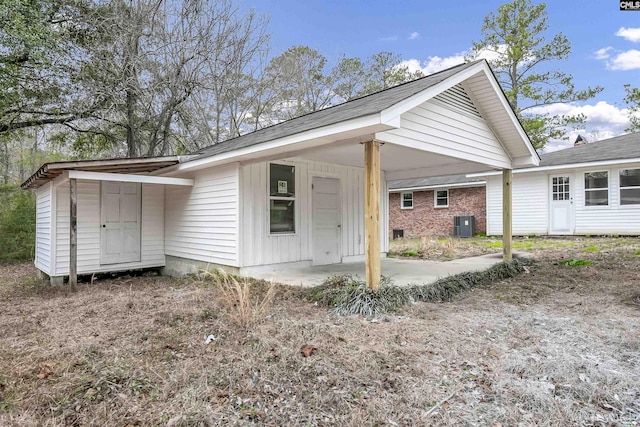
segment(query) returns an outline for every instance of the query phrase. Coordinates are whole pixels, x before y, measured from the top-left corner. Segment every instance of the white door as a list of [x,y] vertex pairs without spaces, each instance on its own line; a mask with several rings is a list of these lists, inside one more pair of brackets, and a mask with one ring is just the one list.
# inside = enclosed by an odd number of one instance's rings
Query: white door
[[550,182],[550,234],[573,234],[573,200],[571,188],[571,175],[549,176]]
[[141,201],[141,187],[139,183],[112,182],[102,181],[101,211],[101,264],[110,264],[140,261],[141,231],[140,225]]
[[341,222],[340,199],[340,183],[339,179],[313,177],[312,182],[312,216],[313,230],[312,234],[313,260],[313,265],[321,265],[337,263],[341,263]]

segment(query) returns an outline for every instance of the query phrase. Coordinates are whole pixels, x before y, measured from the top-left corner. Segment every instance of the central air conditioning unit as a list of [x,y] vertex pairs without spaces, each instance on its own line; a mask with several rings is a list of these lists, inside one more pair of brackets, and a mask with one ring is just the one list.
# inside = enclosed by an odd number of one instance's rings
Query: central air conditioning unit
[[454,237],[473,237],[475,232],[474,220],[474,216],[454,216]]

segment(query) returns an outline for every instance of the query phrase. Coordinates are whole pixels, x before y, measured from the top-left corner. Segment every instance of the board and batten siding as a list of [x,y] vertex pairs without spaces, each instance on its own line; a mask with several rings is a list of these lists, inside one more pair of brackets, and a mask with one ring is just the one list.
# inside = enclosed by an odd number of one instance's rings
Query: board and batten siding
[[[269,162],[264,162],[242,165],[240,169],[242,204],[240,223],[241,231],[242,267],[249,267],[312,260],[312,190],[311,186],[313,177],[334,178],[340,180],[342,225],[341,242],[341,255],[342,259],[364,255],[364,169],[333,164],[308,161],[303,159],[288,159],[271,162],[295,166],[296,192],[295,212],[296,234],[269,234],[269,215],[268,178]],[[382,252],[388,252],[388,223],[387,188],[383,172],[381,182],[381,212]]]
[[486,121],[481,115],[463,88],[459,84],[401,115],[401,128],[382,132],[382,139],[400,143],[412,143],[434,153],[475,162],[480,162],[491,165],[506,167],[512,163],[503,147]]
[[36,193],[36,236],[35,259],[35,266],[43,272],[49,275],[51,274],[51,260],[52,248],[51,244],[52,238],[52,183],[49,182],[37,188]]
[[239,267],[238,228],[239,204],[239,165],[236,163],[202,170],[187,178],[194,178],[194,187],[166,187],[166,215],[165,250],[167,255],[210,263]]
[[[96,272],[103,272],[165,266],[164,243],[164,185],[142,184],[141,215],[141,261],[101,265],[100,260],[101,223],[100,206],[101,185],[100,181],[85,180],[78,180],[77,211],[77,274],[90,274]],[[70,207],[68,182],[56,189],[56,210],[57,214],[56,223],[56,251],[55,270],[50,274],[54,276],[63,276],[69,274],[69,217]]]
[[[519,235],[548,234],[548,213],[549,209],[548,200],[548,175],[543,173],[531,173],[529,174],[514,174],[512,192],[512,213],[513,235]],[[502,235],[502,176],[487,176],[487,235]]]

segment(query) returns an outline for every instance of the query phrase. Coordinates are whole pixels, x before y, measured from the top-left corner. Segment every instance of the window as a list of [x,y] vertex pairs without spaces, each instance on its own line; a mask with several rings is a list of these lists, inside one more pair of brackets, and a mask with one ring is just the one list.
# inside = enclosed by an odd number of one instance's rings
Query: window
[[276,164],[270,164],[269,185],[270,229],[270,234],[280,234],[295,233],[295,166]]
[[404,209],[413,209],[413,193],[411,192],[404,192],[402,193],[401,194],[401,208]]
[[448,190],[438,190],[434,192],[434,206],[438,208],[441,208],[448,207],[449,203],[449,195]]
[[608,171],[600,171],[598,172],[591,172],[585,173],[585,206],[605,206],[609,204],[608,199]]
[[640,169],[628,169],[619,171],[620,179],[620,205],[640,204]]
[[552,177],[552,197],[554,201],[571,200],[570,193],[570,177],[565,176]]

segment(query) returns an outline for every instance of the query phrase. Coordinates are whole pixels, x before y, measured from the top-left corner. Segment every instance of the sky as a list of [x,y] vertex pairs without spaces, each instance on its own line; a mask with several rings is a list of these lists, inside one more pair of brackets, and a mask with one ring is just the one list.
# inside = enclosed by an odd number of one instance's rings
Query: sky
[[[271,35],[271,50],[274,57],[294,45],[304,45],[315,49],[327,57],[330,66],[336,63],[341,56],[365,58],[380,51],[390,51],[401,55],[410,67],[432,73],[462,62],[465,52],[469,52],[473,41],[481,40],[481,29],[484,17],[506,1],[484,0],[451,1],[415,0],[382,1],[375,0],[244,0],[244,6],[252,8],[269,19],[268,30]],[[603,86],[604,90],[590,101],[568,104],[558,104],[535,111],[539,113],[568,114],[584,113],[588,118],[583,130],[570,132],[570,141],[551,141],[544,151],[551,151],[570,146],[579,132],[591,142],[623,134],[628,122],[624,101],[624,84],[640,87],[640,11],[619,11],[619,0],[550,0],[547,4],[549,30],[546,35],[549,40],[559,31],[568,37],[573,49],[568,60],[555,62],[552,67],[573,75],[576,88]]]

